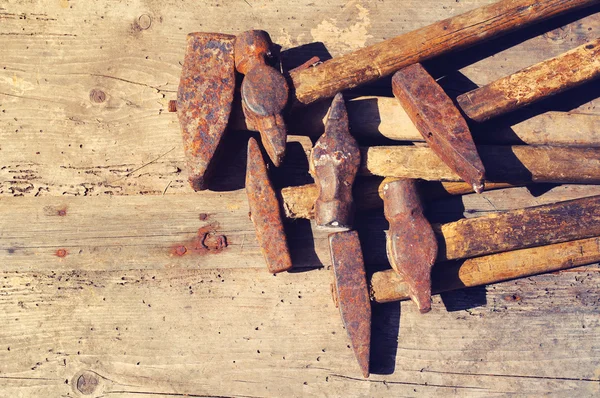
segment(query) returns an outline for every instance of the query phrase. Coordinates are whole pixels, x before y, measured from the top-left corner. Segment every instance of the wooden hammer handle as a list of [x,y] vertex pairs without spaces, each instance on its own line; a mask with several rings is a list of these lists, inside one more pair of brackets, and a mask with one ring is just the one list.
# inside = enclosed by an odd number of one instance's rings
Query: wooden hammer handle
[[[438,293],[468,287],[480,286],[533,275],[561,270],[594,263],[600,261],[600,236],[585,239],[501,253],[480,257],[468,259],[462,262],[439,263],[434,266],[432,274],[432,285],[434,293]],[[408,299],[409,295],[408,284],[392,269],[374,273],[371,279],[371,299],[377,302],[389,302]]]
[[327,61],[318,66],[290,72],[297,101],[304,104],[308,104],[323,98],[331,97],[341,91],[387,76],[404,67],[452,51],[461,49],[565,12],[598,3],[598,0],[503,0],[496,3],[450,18],[402,35]]
[[[600,151],[595,148],[579,148],[519,145],[517,146],[477,146],[478,150],[487,172],[487,180],[494,182],[523,183],[535,182],[558,183],[577,183],[600,184]],[[359,175],[373,175],[387,177],[414,178],[427,180],[460,181],[460,177],[438,158],[431,149],[406,146],[375,146],[361,148],[362,157]]]
[[556,57],[534,65],[482,87],[461,95],[457,97],[457,101],[463,111],[470,119],[480,122],[511,111],[585,83],[594,79],[600,77],[600,39],[596,39]]

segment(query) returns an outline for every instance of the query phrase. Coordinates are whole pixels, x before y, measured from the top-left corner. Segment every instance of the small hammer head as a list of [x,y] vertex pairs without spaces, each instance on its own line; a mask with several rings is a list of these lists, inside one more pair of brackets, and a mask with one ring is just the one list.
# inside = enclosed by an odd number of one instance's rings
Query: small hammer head
[[452,101],[421,64],[417,63],[396,72],[392,79],[392,83],[394,96],[398,99],[408,115],[430,147],[454,172],[471,185],[476,192],[481,193],[484,188],[485,170],[477,151],[467,124],[461,114]]
[[329,235],[330,251],[332,261],[334,277],[334,298],[339,309],[344,326],[351,341],[352,347],[364,377],[369,377],[369,371],[371,326],[371,310],[369,294],[360,242],[356,231],[344,231]]
[[328,228],[332,230],[347,230],[351,228],[354,215],[354,204],[352,196],[352,188],[360,163],[361,155],[356,141],[349,131],[348,116],[342,94],[338,93],[333,99],[325,127],[325,132],[316,143],[311,152],[310,159],[310,170],[319,191],[319,196],[315,203],[315,218],[317,226]]
[[275,192],[269,179],[267,169],[258,144],[254,138],[250,138],[248,145],[246,180],[246,191],[248,199],[251,219],[254,223],[257,239],[266,262],[269,272],[276,273],[292,269],[292,264],[282,220],[279,203]]
[[235,36],[212,33],[192,33],[187,36],[187,47],[178,90],[176,110],[181,125],[190,183],[195,191],[206,189],[206,181],[219,145],[226,129],[231,111],[235,87],[235,76],[233,47]]
[[430,224],[423,214],[423,209],[419,198],[415,180],[387,178],[380,184],[380,195],[384,202],[384,214],[389,223],[389,229],[386,233],[386,248],[388,259],[393,269],[402,276],[408,286],[411,299],[415,302],[422,314],[431,310],[431,269],[437,256],[438,246],[434,232]]
[[266,32],[258,30],[254,30],[241,33],[235,39],[235,62],[237,71],[245,75],[241,87],[242,106],[248,128],[260,132],[262,141],[266,151],[276,168],[281,164],[285,153],[287,130],[282,114],[288,100],[289,92],[288,84],[283,75],[271,66],[267,64],[266,60],[271,54],[272,41]]

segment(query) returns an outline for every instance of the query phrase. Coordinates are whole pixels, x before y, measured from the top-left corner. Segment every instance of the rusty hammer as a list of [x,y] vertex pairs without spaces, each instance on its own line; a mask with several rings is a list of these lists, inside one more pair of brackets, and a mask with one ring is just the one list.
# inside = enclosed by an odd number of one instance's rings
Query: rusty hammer
[[[440,262],[433,268],[431,277],[433,293],[499,282],[589,264],[600,260],[600,230],[597,226],[600,215],[600,197],[596,196],[548,205],[522,209],[495,215],[488,215],[442,226],[441,230],[456,228],[453,233],[447,231],[447,237],[457,236],[456,232],[463,236],[455,243],[462,248],[478,248],[479,252],[470,251],[473,256],[461,262]],[[334,302],[339,309],[361,371],[366,378],[369,373],[369,355],[371,320],[371,312],[368,297],[377,302],[386,302],[409,299],[414,295],[411,282],[393,270],[376,272],[372,276],[369,283],[365,282],[364,266],[357,235],[354,231],[329,235],[329,239],[334,277]],[[580,226],[578,219],[573,219],[573,214],[589,214],[589,228]],[[496,231],[496,236],[507,237],[493,242],[486,241],[482,236],[489,236],[489,231]],[[522,228],[522,220],[529,220],[532,229]],[[449,253],[446,258],[460,258]]]
[[[279,164],[283,155],[286,128],[280,113],[286,105],[287,84],[268,64],[270,40],[265,32],[254,31],[240,35],[237,44],[235,36],[195,33],[188,35],[188,43],[176,105],[169,108],[177,110],[182,128],[190,173],[190,180],[195,190],[205,189],[212,161],[227,125],[235,86],[235,69],[246,75],[247,83],[242,83],[242,102],[248,125],[259,130],[264,141],[268,136],[267,150],[275,165]],[[562,0],[504,0],[448,19],[329,61],[315,67],[293,70],[289,72],[292,89],[292,103],[306,104],[332,96],[336,93],[390,74],[404,67],[456,49],[463,48],[500,35],[531,23],[543,20],[564,12],[594,4],[594,0],[572,0],[566,3]]]
[[[377,292],[378,297],[386,297],[390,300],[410,297],[415,299],[415,292],[422,295],[416,300],[421,310],[430,303],[421,297],[431,294],[431,285],[422,282],[429,279],[429,263],[436,259],[441,260],[477,256],[597,235],[600,231],[596,228],[600,206],[600,197],[592,197],[563,203],[507,212],[499,216],[488,216],[465,220],[435,228],[440,231],[433,236],[433,241],[426,245],[431,250],[440,238],[444,249],[439,255],[435,250],[432,258],[431,251],[423,255],[400,258],[402,264],[412,261],[423,262],[421,257],[426,257],[426,267],[407,263],[409,272],[399,273],[401,282],[389,275],[370,290]],[[365,275],[363,258],[358,235],[353,231],[330,233],[329,240],[334,281],[332,291],[363,375],[368,376],[370,338],[370,315],[369,292]],[[320,162],[319,166],[326,169],[326,173],[314,173],[315,179],[324,179],[317,184],[320,193],[335,192],[349,187],[342,181],[352,181],[356,167],[342,167],[336,171],[340,159],[355,164],[347,159],[356,153],[349,132],[343,99],[340,95],[335,98],[327,120],[326,132],[311,154],[311,163]],[[409,225],[414,222],[415,216],[422,217],[417,196],[402,192],[399,198],[405,201],[395,205],[398,197],[390,195],[383,206],[400,208],[395,212],[408,217]],[[251,211],[262,206],[261,212],[280,217],[279,208],[274,209],[271,204],[277,200],[274,190],[269,188],[272,201],[248,191]],[[338,229],[343,225],[350,229],[350,223],[346,217],[351,206],[342,205],[341,217],[330,217],[329,208],[325,207],[324,227]],[[572,222],[572,214],[587,214],[588,226],[581,225],[576,229],[564,229],[565,224]],[[261,224],[257,228],[279,229],[283,235],[281,218]],[[405,247],[420,241],[419,237],[415,235],[404,238]],[[404,229],[410,232],[427,231],[432,228],[428,225]],[[491,239],[481,242],[481,236],[488,236],[492,229],[499,240]],[[326,194],[330,198],[352,198],[345,190],[345,194]],[[270,241],[262,239],[261,243],[263,250],[271,250]],[[391,264],[398,253],[388,249]],[[390,230],[405,227],[390,221]],[[271,186],[267,177],[258,187]],[[247,190],[257,189],[255,184],[247,184]],[[331,224],[331,219],[344,220],[335,225]],[[257,143],[251,141],[249,147],[258,149]],[[402,180],[411,188],[413,180]],[[463,236],[460,240],[451,241],[451,237]],[[390,179],[381,186],[397,182]],[[264,160],[260,157],[263,166],[259,169],[264,170]],[[529,228],[520,228],[525,222]],[[416,269],[416,278],[410,274]],[[261,231],[260,236],[270,236]],[[247,173],[253,173],[250,165]],[[275,257],[266,256],[267,261]],[[278,246],[278,251],[282,251],[282,246]],[[266,177],[266,171],[260,174]]]
[[[352,187],[360,162],[360,152],[356,141],[349,133],[347,113],[342,95],[338,94],[333,100],[326,125],[325,132],[317,142],[311,153],[311,172],[315,178],[319,193],[315,203],[316,225],[333,232],[346,231],[351,229],[354,212],[354,204],[352,198]],[[269,178],[266,165],[256,141],[252,137],[248,144],[248,151],[246,175],[246,188],[251,218],[255,226],[258,241],[266,261],[268,270],[273,273],[289,270],[292,266],[287,246],[278,199]]]

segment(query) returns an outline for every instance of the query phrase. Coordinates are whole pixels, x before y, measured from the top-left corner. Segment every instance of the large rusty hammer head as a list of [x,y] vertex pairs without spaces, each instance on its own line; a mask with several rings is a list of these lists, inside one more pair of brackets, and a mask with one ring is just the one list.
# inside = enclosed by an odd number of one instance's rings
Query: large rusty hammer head
[[177,102],[169,102],[169,110],[177,112],[181,124],[190,182],[195,191],[206,189],[206,182],[210,174],[218,148],[227,128],[233,104],[236,79],[235,70],[245,75],[241,86],[242,106],[248,129],[260,132],[265,149],[275,166],[279,166],[284,156],[287,132],[282,113],[288,101],[288,85],[283,75],[266,62],[271,56],[272,41],[265,31],[249,31],[236,36],[212,33],[190,33],[187,37],[187,48],[178,91]]
[[190,183],[195,191],[206,189],[206,181],[212,167],[212,162],[227,126],[231,111],[235,88],[234,49],[234,36],[214,33],[190,33],[187,37],[187,47],[177,97],[176,110],[181,125]]
[[380,186],[380,195],[384,202],[384,214],[389,223],[389,229],[386,233],[386,248],[388,259],[393,269],[402,276],[408,286],[411,299],[415,302],[422,314],[431,310],[431,269],[437,256],[438,245],[433,229],[423,213],[423,209],[418,194],[415,180],[405,179],[385,178]]
[[457,107],[421,64],[417,63],[400,70],[394,75],[392,80],[393,92],[410,118],[433,151],[455,172],[465,181],[471,184],[476,192],[481,193],[484,187],[485,170],[477,151],[467,124]]
[[347,230],[351,228],[354,214],[354,202],[352,198],[352,186],[360,164],[361,155],[356,141],[349,132],[348,116],[342,94],[338,93],[333,99],[325,127],[325,132],[316,143],[311,152],[310,159],[310,171],[314,178],[319,191],[319,196],[315,203],[315,217],[316,225],[333,230]]

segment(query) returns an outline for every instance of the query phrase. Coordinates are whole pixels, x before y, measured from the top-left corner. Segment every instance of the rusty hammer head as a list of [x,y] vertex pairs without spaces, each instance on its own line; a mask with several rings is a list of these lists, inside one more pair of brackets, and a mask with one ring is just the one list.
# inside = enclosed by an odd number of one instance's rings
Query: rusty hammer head
[[315,203],[315,218],[317,226],[328,228],[332,230],[347,230],[351,228],[354,214],[354,202],[352,198],[352,186],[360,164],[361,155],[356,141],[349,132],[348,116],[342,94],[338,93],[333,99],[325,127],[325,131],[313,147],[310,157],[310,171],[314,178],[319,191],[319,195]]
[[437,256],[438,245],[433,229],[423,213],[423,209],[418,194],[415,180],[387,178],[380,184],[380,195],[384,202],[384,214],[389,223],[389,229],[386,233],[386,250],[388,258],[393,269],[402,276],[408,286],[411,299],[415,302],[422,314],[431,310],[431,269]]
[[207,33],[190,33],[187,37],[187,47],[178,90],[176,107],[169,106],[171,111],[176,110],[181,126],[190,184],[195,191],[206,189],[206,180],[212,168],[212,162],[227,126],[231,111],[235,88],[234,49],[234,36],[221,34]]
[[289,90],[287,83],[283,75],[267,63],[267,59],[271,57],[271,49],[273,45],[267,32],[259,30],[251,30],[236,36],[234,49],[236,70],[245,75],[241,86],[242,106],[246,120],[246,124],[249,129],[260,132],[263,145],[267,153],[276,167],[280,165],[285,153],[287,130],[282,114],[288,100]]
[[410,118],[433,151],[455,172],[463,179],[471,185],[476,192],[481,193],[484,187],[485,170],[474,143],[469,129],[465,120],[458,109],[437,83],[421,65],[417,63],[400,70],[394,75],[392,80],[393,92]]
[[292,263],[283,226],[278,199],[268,176],[268,171],[257,142],[254,138],[250,138],[248,145],[246,180],[246,191],[248,199],[251,219],[255,227],[256,236],[270,273],[277,273],[291,269]]
[[371,330],[371,313],[370,300],[362,252],[360,242],[356,231],[346,231],[330,234],[329,238],[330,250],[334,279],[332,290],[335,304],[339,309],[344,326],[351,341],[352,347],[364,377],[369,377],[370,344]]

